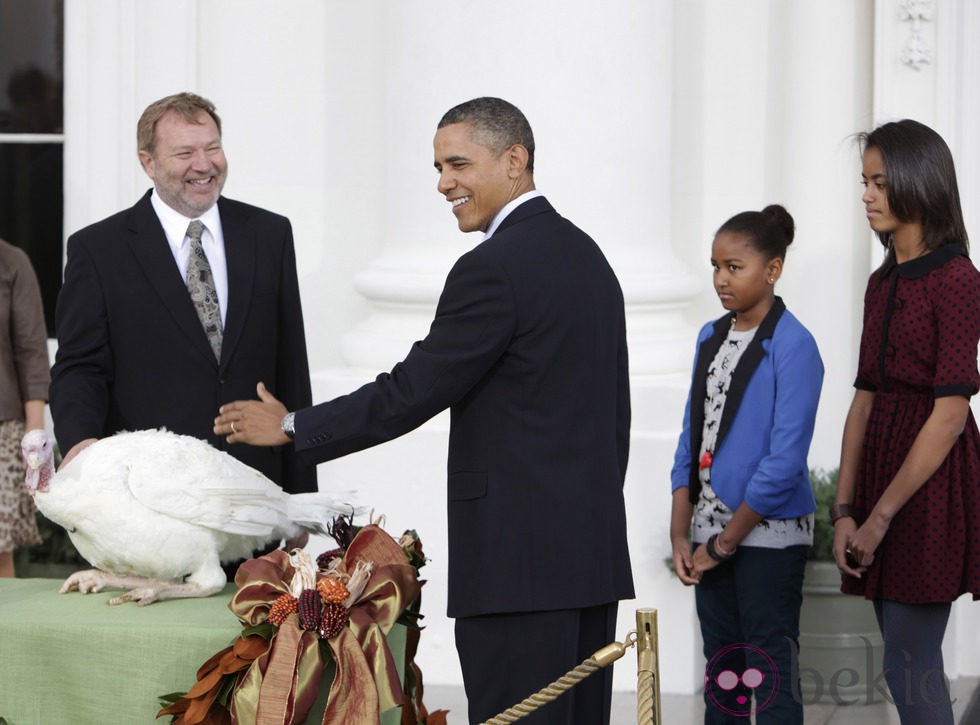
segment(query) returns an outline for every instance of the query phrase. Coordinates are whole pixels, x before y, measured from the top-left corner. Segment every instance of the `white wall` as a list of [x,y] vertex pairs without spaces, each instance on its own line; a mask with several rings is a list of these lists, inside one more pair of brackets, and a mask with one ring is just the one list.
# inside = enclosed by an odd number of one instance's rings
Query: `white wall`
[[[778,291],[818,339],[827,370],[811,464],[835,466],[843,418],[850,398],[864,284],[872,263],[872,245],[861,213],[858,156],[850,135],[897,113],[934,121],[956,151],[969,222],[978,220],[979,101],[966,82],[980,71],[976,42],[980,11],[967,0],[937,0],[936,19],[927,23],[936,63],[916,72],[896,59],[909,31],[896,0],[741,0],[613,0],[600,4],[584,0],[476,0],[467,3],[301,0],[279,3],[253,0],[88,0],[66,4],[66,233],[131,204],[148,186],[135,154],[135,121],[149,101],[180,90],[194,90],[214,100],[223,119],[230,171],[225,194],[287,214],[294,226],[316,400],[343,393],[402,358],[411,341],[424,335],[445,273],[454,258],[479,240],[459,233],[443,199],[436,193],[431,144],[437,120],[451,105],[479,95],[500,95],[516,103],[530,118],[538,143],[536,180],[560,211],[593,235],[608,254],[626,289],[633,361],[633,451],[626,490],[637,599],[622,606],[619,629],[625,634],[638,607],[659,608],[663,691],[691,692],[700,685],[700,650],[691,594],[667,572],[668,472],[680,423],[696,326],[722,313],[711,288],[707,257],[714,229],[735,212],[782,202],[797,219],[797,233]],[[429,557],[423,601],[426,628],[418,659],[430,683],[459,683],[451,626],[445,615],[445,415],[402,439],[321,467],[321,486],[359,488],[394,533],[417,528]],[[616,688],[632,688],[636,668],[629,655],[616,666]],[[980,672],[979,656],[954,651],[955,672]],[[570,545],[587,549],[587,532],[569,532]],[[960,631],[978,631],[967,614],[957,614]]]

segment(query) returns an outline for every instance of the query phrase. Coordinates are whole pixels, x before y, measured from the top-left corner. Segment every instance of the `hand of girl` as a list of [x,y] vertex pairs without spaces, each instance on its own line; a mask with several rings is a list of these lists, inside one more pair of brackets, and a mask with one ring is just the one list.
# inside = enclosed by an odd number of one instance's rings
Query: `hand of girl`
[[686,585],[692,585],[700,582],[700,574],[694,571],[694,563],[689,542],[686,539],[673,542],[673,563],[675,572],[680,580]]
[[885,520],[873,513],[848,539],[847,547],[861,569],[865,569],[873,563],[876,550],[887,532],[888,524]]
[[700,581],[701,576],[704,572],[716,567],[719,563],[708,554],[706,545],[701,545],[695,551],[693,557],[693,575]]
[[838,520],[834,526],[833,554],[839,570],[849,575],[857,578],[861,577],[866,567],[857,566],[852,553],[849,553],[850,547],[850,541],[858,528],[853,518],[846,517]]

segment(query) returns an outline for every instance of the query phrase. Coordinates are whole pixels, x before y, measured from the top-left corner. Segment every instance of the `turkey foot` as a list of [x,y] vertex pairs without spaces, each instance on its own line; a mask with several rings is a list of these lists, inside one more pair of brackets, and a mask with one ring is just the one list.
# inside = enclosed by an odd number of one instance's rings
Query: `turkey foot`
[[216,587],[204,587],[194,582],[164,581],[144,577],[116,575],[96,569],[90,569],[74,573],[65,581],[60,589],[60,594],[77,590],[83,594],[100,592],[107,587],[112,588],[131,589],[126,593],[107,601],[108,605],[113,606],[132,601],[139,606],[144,606],[160,600],[175,598],[205,597],[220,591],[224,583]]

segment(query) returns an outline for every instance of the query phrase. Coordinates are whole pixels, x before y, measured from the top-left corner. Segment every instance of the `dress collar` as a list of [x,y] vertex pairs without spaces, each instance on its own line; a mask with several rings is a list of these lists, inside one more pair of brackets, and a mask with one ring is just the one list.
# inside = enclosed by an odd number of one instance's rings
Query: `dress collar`
[[881,268],[881,277],[887,276],[893,268],[898,270],[899,276],[904,279],[917,279],[943,266],[957,256],[968,256],[967,252],[959,244],[946,244],[926,254],[902,263],[896,263],[894,254],[891,250]]

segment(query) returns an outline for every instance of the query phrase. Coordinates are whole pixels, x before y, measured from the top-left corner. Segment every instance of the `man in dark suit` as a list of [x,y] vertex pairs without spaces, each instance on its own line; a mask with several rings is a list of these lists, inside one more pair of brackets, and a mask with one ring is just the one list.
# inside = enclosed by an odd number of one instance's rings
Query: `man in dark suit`
[[[160,427],[206,440],[257,469],[290,492],[316,491],[315,466],[297,460],[291,447],[263,449],[229,445],[212,431],[215,406],[253,393],[256,379],[266,381],[289,406],[303,407],[311,404],[311,389],[291,227],[287,218],[220,196],[227,172],[219,119],[211,101],[186,92],[153,102],[144,112],[137,127],[139,158],[154,187],[136,205],[75,233],[68,239],[66,273],[56,312],[59,345],[50,388],[50,401],[56,437],[65,456],[63,465],[94,440],[120,431]],[[192,296],[212,318],[209,338]],[[200,220],[197,248],[187,232],[193,220]]]
[[[471,722],[481,722],[514,705],[614,640],[617,601],[634,596],[627,543],[623,487],[629,448],[630,404],[623,296],[614,273],[593,240],[556,212],[533,185],[533,134],[522,112],[504,100],[483,97],[457,106],[442,118],[434,142],[438,189],[452,205],[460,230],[485,232],[484,242],[461,257],[448,275],[429,334],[393,370],[349,395],[298,412],[280,403],[259,385],[260,400],[223,405],[214,428],[234,442],[281,446],[294,436],[297,452],[311,461],[326,461],[397,437],[449,407],[451,416],[448,464],[449,532],[449,615],[456,618],[456,637]],[[609,721],[612,669],[603,669],[526,720],[530,723],[598,725]]]

